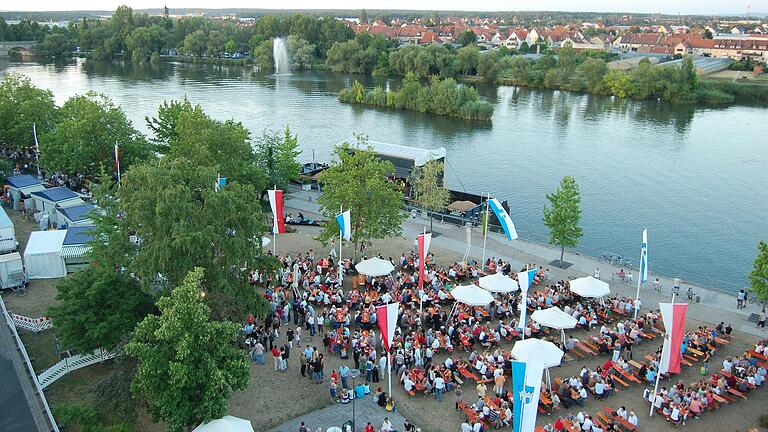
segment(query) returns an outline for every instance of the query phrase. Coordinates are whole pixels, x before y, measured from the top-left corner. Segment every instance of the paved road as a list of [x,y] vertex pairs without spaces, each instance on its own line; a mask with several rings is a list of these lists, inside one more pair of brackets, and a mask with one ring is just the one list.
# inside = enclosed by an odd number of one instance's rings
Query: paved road
[[42,404],[36,395],[33,383],[23,362],[22,355],[18,350],[12,333],[6,322],[1,309],[0,312],[0,432],[48,432],[52,430],[44,413]]
[[[352,418],[352,404],[343,404],[337,403],[322,409],[317,410],[285,423],[270,430],[269,432],[298,432],[302,420],[312,432],[319,430],[324,432],[331,427],[340,427]],[[364,398],[356,400],[355,405],[356,430],[362,430],[365,426],[365,422],[370,421],[378,431],[385,417],[389,418],[397,430],[402,430],[405,419],[399,413],[386,411],[373,402],[371,394]]]

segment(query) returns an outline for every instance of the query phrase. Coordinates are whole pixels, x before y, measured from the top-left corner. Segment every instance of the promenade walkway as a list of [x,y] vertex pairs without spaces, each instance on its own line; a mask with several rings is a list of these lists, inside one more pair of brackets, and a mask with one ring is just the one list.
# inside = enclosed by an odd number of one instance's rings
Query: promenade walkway
[[[507,241],[503,234],[489,232],[486,244],[486,258],[501,258],[511,262],[513,268],[520,268],[527,263],[541,265],[550,270],[550,278],[556,280],[593,275],[595,268],[599,267],[601,271],[601,279],[610,283],[612,293],[634,297],[636,293],[638,271],[634,270],[634,281],[632,286],[617,278],[612,281],[612,275],[619,269],[605,262],[598,262],[597,258],[566,251],[564,260],[573,264],[569,268],[564,270],[548,264],[560,257],[560,250],[551,246],[519,239],[511,242]],[[736,294],[683,282],[681,290],[675,302],[689,302],[688,317],[703,322],[715,325],[721,322],[730,323],[735,330],[762,337],[767,335],[766,331],[756,328],[755,314],[759,313],[759,305],[752,304],[743,309],[736,309]],[[450,251],[462,256],[466,248],[466,228],[434,221],[433,231],[439,235],[433,238],[431,247],[436,247]],[[640,297],[643,309],[656,308],[659,302],[667,302],[671,300],[672,277],[652,274],[641,290]],[[285,204],[290,210],[300,211],[308,217],[316,218],[320,216],[317,201],[317,192],[299,191],[286,196]],[[412,239],[423,231],[424,227],[429,228],[429,219],[417,216],[408,218],[403,224],[403,236]],[[482,259],[483,238],[479,227],[472,230],[470,258],[478,261]],[[689,286],[693,287],[694,293],[700,297],[700,304],[686,298],[686,291]],[[651,283],[657,276],[662,283],[662,293],[655,293]]]
[[[302,420],[311,432],[318,430],[324,432],[331,427],[340,427],[352,418],[352,404],[343,404],[337,403],[327,407],[296,418],[272,429],[267,432],[295,432],[299,430]],[[386,416],[398,430],[402,430],[405,418],[396,412],[387,412],[373,402],[371,395],[355,400],[355,408],[356,430],[363,430],[367,422],[371,422],[378,432]]]

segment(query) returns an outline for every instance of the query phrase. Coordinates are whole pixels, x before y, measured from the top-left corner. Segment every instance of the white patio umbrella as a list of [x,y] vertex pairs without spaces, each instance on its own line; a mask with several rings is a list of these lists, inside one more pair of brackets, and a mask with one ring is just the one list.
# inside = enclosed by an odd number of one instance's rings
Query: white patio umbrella
[[547,309],[535,310],[531,316],[531,319],[543,326],[560,330],[561,334],[561,339],[564,346],[565,342],[565,336],[564,329],[571,329],[577,326],[577,319],[564,312],[558,307],[552,307]]
[[207,423],[203,423],[193,430],[193,432],[254,432],[251,422],[234,416],[227,415],[225,417],[211,421]]
[[530,338],[515,342],[511,352],[511,356],[520,361],[531,363],[539,364],[546,370],[548,384],[551,392],[551,380],[549,368],[557,366],[561,364],[562,359],[564,352],[554,344],[550,342],[535,338]]
[[459,286],[451,290],[450,293],[456,302],[462,303],[471,306],[486,306],[494,300],[493,296],[490,292],[480,288],[473,284],[463,286]]
[[582,297],[596,298],[608,296],[610,292],[609,284],[591,276],[585,276],[587,277],[578,278],[574,280],[570,281],[570,291]]
[[490,292],[497,293],[507,293],[519,290],[518,282],[501,273],[495,273],[491,275],[484,276],[479,279],[479,283],[480,287]]
[[394,270],[394,266],[389,261],[381,259],[377,257],[373,257],[362,261],[355,266],[356,270],[361,274],[372,277],[383,276],[390,274]]

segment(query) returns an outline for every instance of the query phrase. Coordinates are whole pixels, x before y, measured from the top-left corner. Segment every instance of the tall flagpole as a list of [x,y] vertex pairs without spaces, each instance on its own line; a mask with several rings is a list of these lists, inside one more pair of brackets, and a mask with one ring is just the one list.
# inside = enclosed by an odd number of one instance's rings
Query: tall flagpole
[[[644,247],[641,247],[640,265],[639,266],[637,287],[636,296],[635,308],[634,315],[634,319],[636,320],[638,316],[639,310],[636,306],[639,299],[640,291],[642,284],[644,272],[643,269],[644,258],[648,259],[646,254],[647,248],[647,244],[645,244]],[[646,267],[648,262],[645,262]]]
[[[343,231],[341,227],[339,227],[339,254],[338,258],[339,270],[339,277],[340,285],[344,284],[343,283],[343,278],[342,253],[342,237]],[[342,216],[342,221],[343,219],[343,205],[340,205],[340,213]]]
[[[273,255],[276,259],[277,258],[276,251],[276,227],[279,226],[278,223],[277,218],[277,214],[275,214],[275,215],[273,223]],[[276,193],[276,186],[275,184],[273,189]],[[275,201],[275,205],[277,209],[277,204]],[[275,196],[275,200],[276,202],[276,198]]]
[[[419,319],[422,320],[423,304],[424,299],[422,295],[423,289],[421,270],[421,267],[419,277],[419,288],[417,294],[419,297]],[[426,255],[426,251],[425,251],[423,261],[420,256],[420,266],[423,267],[425,271],[425,265]],[[422,240],[422,245],[425,246],[425,240],[426,228],[424,225],[423,229]],[[418,246],[418,239],[417,244]]]
[[484,224],[483,252],[481,266],[481,270],[484,270],[486,253],[486,244],[488,228],[489,210],[489,205],[490,193],[488,193],[486,201],[485,219]]
[[37,175],[39,179],[41,176],[40,166],[39,161],[39,155],[40,151],[39,148],[39,144],[36,132],[36,125],[33,121],[33,133],[36,149],[36,155]]
[[[654,405],[656,396],[658,389],[661,373],[659,373],[661,366],[664,362],[664,355],[665,351],[662,345],[662,350],[660,359],[659,364],[659,370],[657,370],[657,374],[653,394],[653,399],[651,402],[651,406],[649,416],[653,416],[654,410]],[[664,344],[670,343],[669,334],[669,330],[665,326]],[[676,293],[673,293],[672,300],[671,304],[674,304]]]
[[388,393],[390,398],[392,398],[392,388],[391,381],[392,383],[391,376],[391,348],[388,352],[387,364],[388,368],[388,387],[389,391]]
[[115,143],[115,157],[116,163],[117,175],[118,187],[120,187],[121,179],[120,167],[119,156],[119,149],[117,141]]

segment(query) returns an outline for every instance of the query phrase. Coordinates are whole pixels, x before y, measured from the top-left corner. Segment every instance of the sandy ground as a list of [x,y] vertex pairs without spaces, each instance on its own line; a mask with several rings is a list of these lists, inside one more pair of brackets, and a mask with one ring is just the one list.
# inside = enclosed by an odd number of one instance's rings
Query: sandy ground
[[[330,404],[327,384],[316,385],[300,375],[298,356],[293,353],[287,373],[273,372],[269,357],[265,366],[251,365],[251,385],[244,391],[235,393],[230,400],[230,414],[251,419],[255,431],[264,431]],[[424,396],[409,399],[394,377],[393,382],[394,395],[400,413],[415,423],[424,431],[458,431],[462,416],[453,409],[452,394],[448,394],[442,404]],[[756,426],[758,416],[767,413],[768,393],[764,388],[750,394],[749,399],[722,408],[715,413],[707,413],[699,420],[691,420],[685,428],[694,431],[747,431]],[[92,398],[92,386],[108,372],[111,365],[107,363],[79,370],[59,380],[45,391],[51,404],[83,398]],[[647,417],[647,407],[641,399],[643,386],[635,385],[604,401],[588,400],[582,411],[593,413],[608,405],[615,409],[622,405],[639,413],[641,431],[672,430],[663,419]],[[27,297],[17,297],[10,293],[2,294],[10,310],[29,316],[41,316],[55,300],[55,279],[32,282]],[[308,227],[299,232],[278,236],[277,252],[294,254],[312,249],[319,255],[327,253],[329,248],[312,240],[318,229]],[[43,369],[56,360],[53,344],[54,333],[49,331],[39,335],[24,335],[25,343],[34,360],[36,369]],[[403,237],[374,242],[373,247],[366,252],[368,256],[378,253],[397,259],[402,252],[412,249],[412,240]],[[755,341],[756,337],[736,333],[732,343],[722,348],[711,362],[713,370],[727,355],[739,355]],[[575,375],[584,363],[593,368],[605,361],[606,357],[595,357],[576,362],[568,363],[551,371],[553,377]],[[20,220],[19,215],[11,212],[23,250],[27,238],[34,225]],[[460,259],[459,254],[433,247],[439,263],[449,263]],[[139,418],[136,431],[161,431],[163,426],[151,423],[143,413]],[[634,350],[635,356],[639,357],[656,349],[660,341],[650,341]],[[328,375],[342,363],[339,357],[328,354],[326,371]],[[687,381],[698,379],[698,368],[683,369],[680,378]],[[468,382],[465,387],[465,400],[472,401],[474,397],[474,387]],[[322,348],[321,336],[303,342]],[[555,420],[546,416],[539,416],[539,424]],[[688,327],[696,327],[697,322],[689,320]],[[365,425],[365,419],[357,418],[358,425]],[[560,410],[555,415],[565,415],[570,411]],[[502,347],[509,350],[513,344],[505,343]],[[443,354],[436,356],[436,362],[445,358]],[[386,379],[379,383],[386,390]],[[352,253],[346,249],[344,257]],[[578,330],[576,337],[584,333]]]

